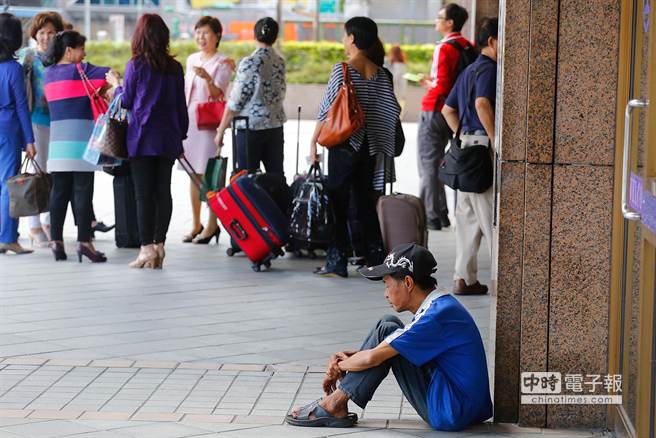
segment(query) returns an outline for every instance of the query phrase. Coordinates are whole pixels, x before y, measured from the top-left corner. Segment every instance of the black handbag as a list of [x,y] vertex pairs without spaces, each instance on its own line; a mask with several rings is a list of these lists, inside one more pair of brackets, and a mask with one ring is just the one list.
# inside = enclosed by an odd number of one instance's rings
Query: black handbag
[[314,163],[311,167],[305,179],[301,184],[294,196],[290,225],[290,237],[305,249],[313,249],[319,247],[327,247],[333,237],[333,214],[326,187],[326,180],[318,163]]
[[[443,162],[440,166],[438,176],[439,180],[452,189],[464,192],[483,193],[491,187],[493,182],[493,165],[489,147],[481,145],[467,145],[463,147],[460,135],[463,121],[461,118],[455,135],[450,139],[449,147],[444,156]],[[478,72],[475,70],[472,81],[470,77],[469,92],[470,98],[473,93],[474,82]]]

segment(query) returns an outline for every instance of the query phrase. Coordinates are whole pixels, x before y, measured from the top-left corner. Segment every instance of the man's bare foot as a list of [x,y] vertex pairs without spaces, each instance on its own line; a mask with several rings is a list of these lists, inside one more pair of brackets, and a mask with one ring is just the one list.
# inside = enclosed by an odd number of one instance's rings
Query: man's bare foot
[[[344,392],[338,389],[331,394],[323,398],[319,403],[319,405],[336,418],[345,418],[348,414],[348,397]],[[297,407],[292,410],[291,414],[294,418],[298,417],[301,407]],[[313,419],[316,417],[312,413],[308,419]]]

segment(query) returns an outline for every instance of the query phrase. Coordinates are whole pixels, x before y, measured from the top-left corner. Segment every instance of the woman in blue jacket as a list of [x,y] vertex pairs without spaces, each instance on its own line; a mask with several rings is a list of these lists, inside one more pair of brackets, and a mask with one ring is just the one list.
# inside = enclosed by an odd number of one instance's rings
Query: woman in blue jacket
[[18,220],[13,218],[9,214],[9,195],[6,182],[10,178],[16,175],[19,169],[22,149],[24,149],[28,157],[34,157],[36,153],[30,114],[27,103],[24,76],[22,66],[15,60],[15,54],[22,44],[22,33],[21,22],[13,15],[3,12],[0,16],[0,253],[12,252],[16,254],[24,254],[33,252],[23,248],[18,242]]

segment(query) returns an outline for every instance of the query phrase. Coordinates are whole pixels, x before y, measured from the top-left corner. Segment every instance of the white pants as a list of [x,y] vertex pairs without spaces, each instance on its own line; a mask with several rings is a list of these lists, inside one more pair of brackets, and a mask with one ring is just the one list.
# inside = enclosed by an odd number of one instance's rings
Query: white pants
[[[35,145],[37,153],[35,160],[41,169],[42,170],[47,173],[47,167],[48,151],[50,136],[50,128],[44,125],[32,124],[35,140]],[[29,227],[35,229],[42,228],[42,226],[50,226],[50,218],[49,211],[38,215],[28,217]],[[29,172],[36,172],[35,167],[31,165],[27,168]]]
[[486,192],[482,193],[457,192],[457,203],[455,213],[456,237],[456,258],[454,280],[463,279],[468,286],[477,282],[477,255],[479,250],[481,237],[485,236],[490,256],[491,252],[493,212],[493,189],[491,186]]

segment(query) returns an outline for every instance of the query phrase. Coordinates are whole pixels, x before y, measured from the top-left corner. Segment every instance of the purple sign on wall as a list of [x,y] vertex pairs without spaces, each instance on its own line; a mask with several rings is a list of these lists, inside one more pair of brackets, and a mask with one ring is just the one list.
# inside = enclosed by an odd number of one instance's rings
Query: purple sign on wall
[[649,32],[650,22],[650,12],[651,14],[650,0],[644,0],[643,15],[643,25],[644,33],[648,33]]
[[641,211],[641,219],[642,225],[646,226],[651,232],[656,233],[656,196],[652,195],[649,191],[645,190],[643,193],[643,197]]
[[643,185],[643,181],[641,177],[631,172],[630,177],[630,183],[628,200],[628,204],[631,209],[637,212],[640,212],[642,205]]
[[628,198],[628,204],[631,209],[641,214],[641,223],[654,233],[656,233],[656,196],[644,188],[643,179],[638,175],[631,173],[630,176],[630,184]]

